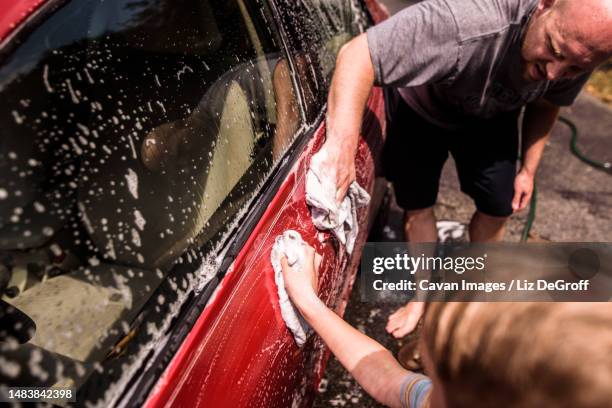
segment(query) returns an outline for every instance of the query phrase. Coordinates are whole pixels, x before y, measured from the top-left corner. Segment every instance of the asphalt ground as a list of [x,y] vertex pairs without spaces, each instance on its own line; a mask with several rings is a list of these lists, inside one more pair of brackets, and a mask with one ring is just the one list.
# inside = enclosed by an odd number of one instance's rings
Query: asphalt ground
[[[571,154],[569,147],[570,129],[562,123],[557,123],[546,149],[537,175],[538,199],[536,218],[532,230],[532,240],[575,242],[612,242],[612,175],[593,169]],[[598,161],[612,161],[612,109],[593,97],[583,92],[572,107],[563,109],[562,115],[572,120],[579,129],[578,147],[584,154]],[[389,303],[374,304],[361,302],[358,277],[346,310],[345,319],[361,331],[372,337],[396,354],[403,343],[410,340],[410,336],[400,340],[394,339],[385,332],[387,317],[400,305]],[[382,407],[367,395],[335,358],[331,356],[314,407]],[[448,220],[467,224],[474,210],[474,206],[469,197],[460,192],[454,164],[450,158],[443,171],[438,199],[435,211],[439,220]],[[382,237],[390,241],[403,241],[402,224],[402,210],[392,203]],[[519,242],[527,216],[527,211],[512,217],[509,222],[506,241]],[[387,0],[391,12],[395,11],[410,1]]]

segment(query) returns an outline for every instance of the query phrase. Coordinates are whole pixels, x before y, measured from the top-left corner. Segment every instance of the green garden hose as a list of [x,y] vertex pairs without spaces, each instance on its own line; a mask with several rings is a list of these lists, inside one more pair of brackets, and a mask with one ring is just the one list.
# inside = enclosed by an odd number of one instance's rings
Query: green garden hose
[[576,125],[569,119],[565,117],[560,117],[559,121],[565,124],[569,127],[571,132],[570,145],[570,149],[573,154],[579,159],[588,165],[599,170],[601,170],[609,174],[612,174],[612,162],[599,162],[591,159],[585,155],[579,150],[577,146],[578,132]]
[[537,204],[537,186],[535,180],[534,183],[532,196],[530,201],[529,210],[521,238],[521,242],[525,242],[528,240],[529,236],[533,223],[535,219]]
[[[582,153],[577,146],[578,135],[579,133],[577,127],[573,121],[565,117],[559,117],[559,121],[569,127],[571,134],[569,148],[573,155],[586,164],[596,169],[604,172],[612,176],[612,162],[601,162],[593,160]],[[521,238],[521,242],[527,241],[536,216],[537,200],[537,187],[534,181],[534,187],[530,203],[529,212],[526,220]]]

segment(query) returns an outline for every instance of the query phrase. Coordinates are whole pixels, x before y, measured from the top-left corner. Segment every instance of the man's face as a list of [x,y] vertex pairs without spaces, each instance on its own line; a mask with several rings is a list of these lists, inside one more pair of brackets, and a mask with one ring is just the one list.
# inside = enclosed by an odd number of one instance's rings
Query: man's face
[[598,55],[573,33],[579,32],[579,25],[587,22],[579,20],[575,21],[564,19],[561,12],[542,1],[538,8],[533,14],[523,41],[522,50],[523,75],[524,79],[531,82],[549,80],[556,80],[564,78],[572,78],[583,73],[591,71],[604,60],[606,56]]

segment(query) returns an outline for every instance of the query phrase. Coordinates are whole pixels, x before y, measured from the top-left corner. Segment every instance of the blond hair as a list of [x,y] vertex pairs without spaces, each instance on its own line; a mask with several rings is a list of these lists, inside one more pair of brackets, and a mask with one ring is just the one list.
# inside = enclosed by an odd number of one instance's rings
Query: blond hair
[[442,384],[448,407],[572,407],[609,407],[612,401],[612,303],[436,303],[428,307],[423,333],[425,343],[438,377]]

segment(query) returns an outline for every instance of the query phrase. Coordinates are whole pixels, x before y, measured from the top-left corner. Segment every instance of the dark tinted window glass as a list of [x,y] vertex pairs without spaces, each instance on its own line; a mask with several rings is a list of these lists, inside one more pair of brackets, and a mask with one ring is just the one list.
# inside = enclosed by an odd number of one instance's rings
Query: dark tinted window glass
[[353,37],[364,31],[368,24],[368,18],[359,0],[276,0],[277,10],[282,17],[296,63],[296,70],[304,87],[304,98],[309,122],[315,119],[326,101],[328,89],[335,66],[335,60],[338,52],[342,46]]
[[[96,368],[103,373],[108,361],[127,358],[121,348],[139,331],[155,336],[155,326],[144,325],[139,315],[147,301],[158,310],[170,301],[162,296],[151,298],[158,285],[182,264],[200,268],[208,249],[226,233],[256,192],[296,133],[300,120],[288,65],[257,2],[217,0],[77,0],[66,3],[20,43],[0,67],[0,287],[2,315],[11,310],[8,329],[0,332],[1,367],[0,382],[35,386],[82,383]],[[188,290],[184,281],[170,281],[176,290]]]

